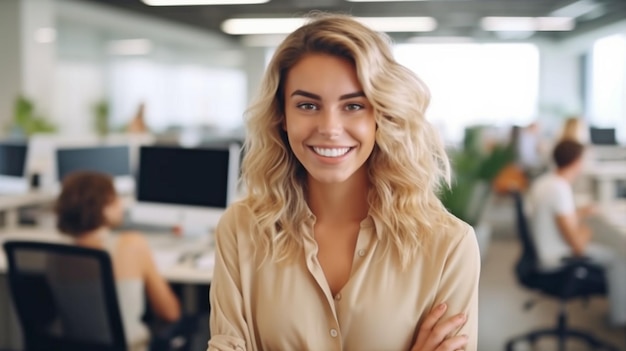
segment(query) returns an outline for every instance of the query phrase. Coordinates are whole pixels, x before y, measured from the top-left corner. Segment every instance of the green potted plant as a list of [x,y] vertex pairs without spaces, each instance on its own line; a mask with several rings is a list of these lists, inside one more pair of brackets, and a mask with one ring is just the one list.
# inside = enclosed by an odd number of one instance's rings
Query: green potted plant
[[20,95],[16,99],[14,105],[14,113],[11,125],[12,132],[28,137],[36,133],[52,133],[56,131],[56,126],[41,116],[36,114],[34,103],[26,97]]
[[444,188],[440,195],[443,204],[452,214],[474,227],[483,257],[489,240],[491,228],[481,220],[491,191],[491,183],[501,170],[515,160],[515,149],[510,145],[496,145],[491,148],[484,148],[481,140],[483,128],[479,126],[466,129],[466,134],[461,148],[448,151],[452,167],[453,177],[451,186]]
[[94,128],[98,135],[103,137],[109,134],[110,130],[109,115],[109,105],[106,100],[102,100],[95,103],[92,110],[94,118]]

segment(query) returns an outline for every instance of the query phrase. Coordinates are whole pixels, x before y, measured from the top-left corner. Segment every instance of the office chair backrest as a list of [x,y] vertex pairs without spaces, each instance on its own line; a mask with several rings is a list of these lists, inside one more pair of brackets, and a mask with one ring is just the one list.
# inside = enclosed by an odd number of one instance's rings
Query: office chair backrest
[[105,251],[68,245],[36,242],[9,241],[3,244],[7,254],[9,283],[14,303],[22,328],[26,351],[50,350],[77,351],[126,351],[126,345],[122,322],[120,314],[110,256]]
[[514,200],[517,231],[517,234],[522,244],[522,254],[516,266],[517,277],[523,284],[526,283],[526,279],[533,273],[537,271],[538,259],[535,247],[526,216],[524,211],[524,207],[521,193],[517,192],[513,192],[512,195]]

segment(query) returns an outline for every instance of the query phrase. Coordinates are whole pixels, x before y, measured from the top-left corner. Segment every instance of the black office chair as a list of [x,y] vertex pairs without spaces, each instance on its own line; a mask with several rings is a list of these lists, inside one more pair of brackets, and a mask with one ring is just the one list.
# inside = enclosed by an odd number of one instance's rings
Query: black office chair
[[[506,351],[513,351],[515,344],[521,341],[526,341],[533,345],[539,338],[552,337],[557,338],[559,351],[566,351],[565,344],[567,339],[577,339],[586,343],[595,350],[619,351],[617,347],[601,341],[588,332],[568,328],[566,304],[571,299],[586,299],[594,295],[606,295],[606,282],[603,268],[593,264],[583,257],[565,259],[562,267],[557,270],[548,272],[539,269],[539,263],[525,213],[521,194],[516,191],[513,195],[515,206],[517,233],[522,244],[522,254],[515,267],[515,273],[520,284],[530,289],[536,290],[545,295],[558,299],[561,304],[556,327],[534,330],[509,340],[506,345]],[[533,300],[525,303],[525,309],[530,309],[533,305]]]
[[[22,329],[25,351],[127,351],[127,347],[118,301],[110,256],[106,251],[61,244],[21,241],[8,241],[3,244],[7,255],[9,287]],[[151,350],[187,350],[192,329],[188,319],[160,329],[156,333],[152,333]]]

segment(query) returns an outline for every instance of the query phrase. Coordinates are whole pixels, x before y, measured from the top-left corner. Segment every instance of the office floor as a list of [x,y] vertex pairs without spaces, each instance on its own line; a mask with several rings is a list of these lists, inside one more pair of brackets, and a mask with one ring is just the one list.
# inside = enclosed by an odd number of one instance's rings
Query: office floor
[[[478,350],[483,351],[497,351],[504,350],[504,345],[508,339],[539,327],[551,327],[555,325],[558,311],[558,304],[553,300],[529,291],[518,285],[513,272],[513,268],[519,254],[519,246],[513,235],[509,233],[493,233],[495,234],[483,263],[480,287],[479,332],[479,343]],[[574,301],[567,306],[570,313],[570,325],[577,328],[591,331],[598,337],[611,342],[622,350],[626,350],[626,327],[620,328],[612,328],[608,326],[606,317],[608,309],[607,301],[603,298],[595,298],[590,300],[587,306],[583,305],[581,301]],[[535,351],[555,351],[557,348],[553,342],[544,341],[537,344]],[[523,305],[527,300],[534,297],[538,298],[536,305],[530,310],[524,310]],[[568,347],[568,351],[590,350],[583,345],[573,342]],[[516,350],[532,350],[529,346],[520,343]],[[505,228],[499,230],[509,230]]]

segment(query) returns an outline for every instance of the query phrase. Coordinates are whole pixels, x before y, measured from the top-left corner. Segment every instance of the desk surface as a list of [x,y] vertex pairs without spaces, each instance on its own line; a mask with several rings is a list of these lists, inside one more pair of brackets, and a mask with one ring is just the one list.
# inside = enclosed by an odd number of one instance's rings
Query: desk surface
[[626,179],[626,161],[619,160],[621,161],[613,161],[593,162],[590,166],[585,168],[584,174],[596,178],[619,179]]
[[[202,237],[188,238],[179,238],[167,233],[149,233],[144,235],[152,248],[154,259],[161,274],[171,283],[196,284],[210,284],[213,274],[214,252],[209,245],[209,238]],[[49,229],[20,229],[0,232],[0,243],[11,240],[26,240],[65,243],[70,243],[69,238]],[[0,274],[5,273],[7,268],[4,250],[0,250]],[[193,255],[199,256],[194,258],[180,259]]]
[[597,215],[592,216],[588,218],[588,222],[593,232],[593,241],[612,248],[626,258],[626,201],[615,201],[609,204],[601,206]]
[[25,206],[35,205],[39,205],[51,203],[55,200],[56,196],[57,195],[51,192],[41,191],[34,191],[21,194],[0,194],[0,210],[4,210],[17,208]]

